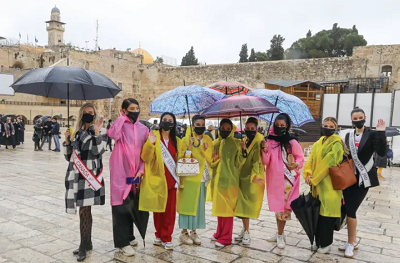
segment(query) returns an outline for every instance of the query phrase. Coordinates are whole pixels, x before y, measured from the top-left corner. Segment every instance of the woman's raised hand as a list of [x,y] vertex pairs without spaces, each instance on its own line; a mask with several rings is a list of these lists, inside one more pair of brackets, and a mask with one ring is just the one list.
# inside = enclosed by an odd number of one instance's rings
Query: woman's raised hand
[[262,150],[265,152],[263,153],[268,153],[268,144],[266,140],[263,140],[262,143]]
[[151,130],[149,134],[149,137],[148,138],[152,144],[156,144],[155,143],[157,139],[156,135],[155,135],[153,130]]
[[377,127],[376,125],[376,130],[379,131],[385,131],[386,129],[386,125],[384,120],[383,119],[379,119],[378,122]]

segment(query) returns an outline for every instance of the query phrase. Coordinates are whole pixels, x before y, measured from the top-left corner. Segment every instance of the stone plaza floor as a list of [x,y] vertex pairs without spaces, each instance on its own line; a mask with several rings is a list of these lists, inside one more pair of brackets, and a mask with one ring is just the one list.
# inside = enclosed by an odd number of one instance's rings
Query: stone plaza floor
[[[396,263],[400,262],[400,168],[384,169],[385,180],[381,182],[381,186],[371,189],[358,213],[358,229],[357,236],[361,247],[353,259],[345,259],[342,252],[338,252],[338,246],[347,240],[346,229],[335,233],[331,254],[322,255],[309,251],[310,244],[299,223],[296,219],[288,222],[286,227],[287,245],[283,250],[276,247],[276,244],[267,242],[266,237],[276,232],[275,215],[268,211],[266,197],[259,219],[251,221],[252,244],[248,247],[233,245],[220,249],[215,248],[210,239],[216,228],[217,218],[211,216],[211,203],[207,203],[206,208],[207,229],[198,231],[202,240],[202,246],[192,246],[182,245],[179,240],[180,231],[176,222],[173,238],[174,251],[166,251],[162,248],[153,246],[154,228],[151,214],[144,248],[141,238],[137,235],[139,245],[136,249],[137,255],[131,258],[123,257],[113,245],[111,209],[109,202],[109,172],[108,162],[111,152],[104,153],[104,170],[107,194],[106,205],[93,207],[93,251],[88,253],[88,257],[84,262],[188,262],[226,262],[245,263],[274,262],[284,263],[303,262],[363,262]],[[27,128],[26,143],[15,150],[5,150],[4,145],[0,149],[0,262],[44,263],[49,262],[77,262],[72,252],[79,244],[79,216],[65,214],[64,201],[64,180],[67,164],[62,153],[49,152],[45,143],[43,152],[33,152],[32,134]],[[241,221],[235,219],[234,228],[234,235],[238,234],[242,228]],[[307,191],[308,187],[302,183],[301,192]]]

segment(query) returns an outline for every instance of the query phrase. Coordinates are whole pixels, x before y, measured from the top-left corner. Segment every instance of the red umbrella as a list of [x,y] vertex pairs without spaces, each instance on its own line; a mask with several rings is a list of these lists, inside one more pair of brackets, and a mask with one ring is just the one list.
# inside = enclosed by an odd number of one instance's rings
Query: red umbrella
[[244,95],[251,91],[251,89],[245,85],[238,82],[219,82],[206,86],[207,87],[225,94],[225,95],[230,96],[240,95]]

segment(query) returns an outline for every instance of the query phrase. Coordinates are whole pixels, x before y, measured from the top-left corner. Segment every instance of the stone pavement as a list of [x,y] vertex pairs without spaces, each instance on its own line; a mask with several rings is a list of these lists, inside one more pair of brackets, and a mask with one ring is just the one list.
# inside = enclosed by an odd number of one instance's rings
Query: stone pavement
[[[289,263],[298,262],[400,262],[400,188],[400,168],[385,169],[384,174],[386,179],[381,186],[371,190],[358,213],[359,226],[357,235],[360,241],[360,251],[356,252],[354,260],[344,258],[342,253],[337,250],[338,246],[347,240],[345,229],[335,234],[335,239],[331,254],[327,255],[319,255],[309,250],[309,242],[297,220],[289,221],[286,228],[287,246],[283,251],[265,240],[267,236],[276,233],[275,215],[269,211],[266,199],[259,219],[251,221],[252,246],[248,247],[233,245],[217,250],[209,239],[216,229],[217,219],[211,216],[211,204],[207,203],[207,229],[198,231],[201,236],[203,244],[197,247],[193,246],[181,245],[179,241],[179,231],[176,224],[173,240],[176,247],[174,251],[168,251],[152,245],[154,234],[153,222],[150,218],[145,248],[138,235],[139,244],[135,258],[125,258],[113,246],[111,211],[109,203],[109,181],[108,160],[111,154],[107,152],[104,156],[104,168],[107,193],[107,205],[93,207],[93,242],[94,250],[88,254],[87,262],[222,262],[250,263],[269,262]],[[67,164],[62,153],[49,152],[46,148],[43,152],[33,152],[32,133],[26,133],[26,143],[15,150],[5,150],[4,145],[0,149],[0,262],[32,262],[36,263],[57,262],[77,262],[71,251],[79,246],[79,216],[66,214],[64,208],[64,178]],[[235,219],[234,234],[238,234],[241,229],[241,222]],[[308,188],[304,183],[301,187],[301,193]]]

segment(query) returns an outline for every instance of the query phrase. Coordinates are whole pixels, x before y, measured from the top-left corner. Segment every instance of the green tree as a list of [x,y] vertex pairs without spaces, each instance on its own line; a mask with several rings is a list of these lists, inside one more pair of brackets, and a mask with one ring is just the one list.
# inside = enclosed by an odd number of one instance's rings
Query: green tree
[[251,50],[251,51],[249,59],[249,62],[253,62],[256,61],[256,57],[255,52],[253,47]]
[[256,52],[255,55],[256,61],[268,61],[269,59],[267,53],[263,52]]
[[283,43],[285,39],[280,35],[274,35],[270,42],[271,42],[270,48],[267,52],[267,53],[269,60],[280,60],[284,59],[284,53],[285,51],[283,47]]
[[311,30],[309,30],[306,36],[308,38],[312,36],[312,34]]
[[155,62],[158,63],[163,64],[163,62],[164,62],[162,57],[158,57],[157,55]]
[[294,42],[289,49],[286,50],[285,55],[286,59],[318,58],[329,57],[340,57],[351,56],[353,53],[353,48],[356,46],[364,46],[368,43],[361,34],[360,36],[355,25],[351,28],[340,28],[336,22],[330,30],[322,30],[310,37],[308,33],[306,38],[302,38]]
[[248,51],[247,44],[243,44],[241,50],[239,54],[240,60],[239,58],[239,63],[242,63],[250,61],[248,59]]
[[181,66],[185,66],[198,65],[198,60],[195,56],[195,54],[193,46],[191,48],[182,59],[181,64]]

